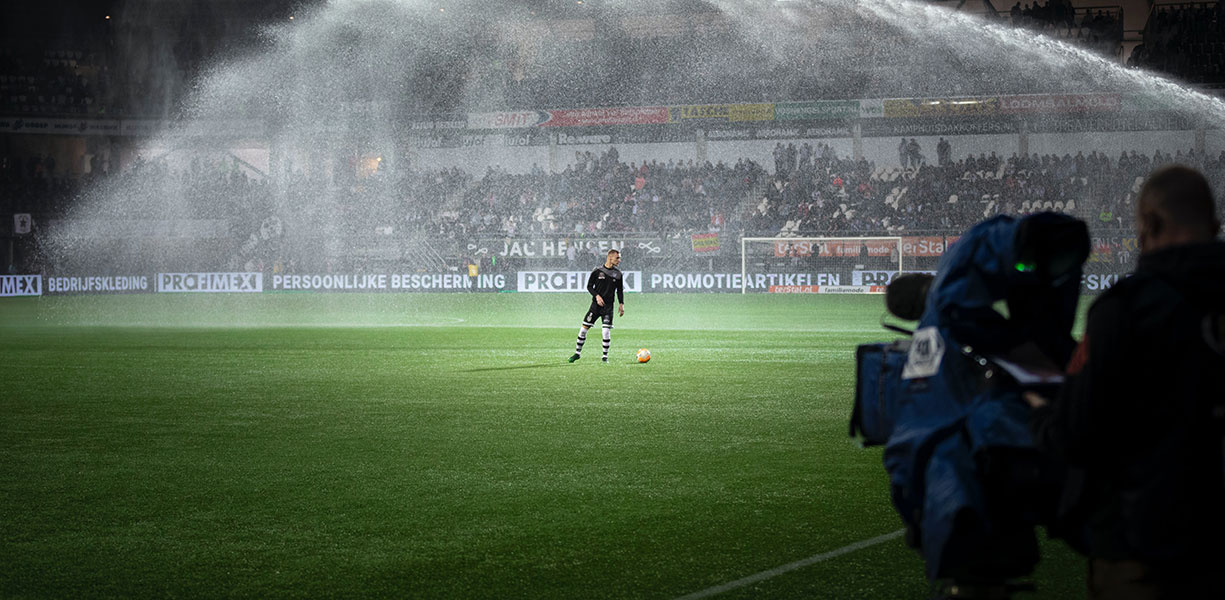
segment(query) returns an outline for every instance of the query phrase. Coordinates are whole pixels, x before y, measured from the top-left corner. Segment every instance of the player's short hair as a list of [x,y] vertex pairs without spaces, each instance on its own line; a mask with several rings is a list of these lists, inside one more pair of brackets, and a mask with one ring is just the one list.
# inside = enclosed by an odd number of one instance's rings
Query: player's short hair
[[1207,179],[1196,170],[1180,165],[1172,165],[1158,170],[1150,175],[1141,188],[1137,206],[1140,219],[1148,225],[1153,233],[1157,234],[1167,228],[1186,229],[1207,240],[1215,237],[1220,230],[1220,223],[1217,217],[1213,194]]
[[618,254],[619,256],[620,252],[620,251],[616,249],[610,249],[607,253],[607,255]]

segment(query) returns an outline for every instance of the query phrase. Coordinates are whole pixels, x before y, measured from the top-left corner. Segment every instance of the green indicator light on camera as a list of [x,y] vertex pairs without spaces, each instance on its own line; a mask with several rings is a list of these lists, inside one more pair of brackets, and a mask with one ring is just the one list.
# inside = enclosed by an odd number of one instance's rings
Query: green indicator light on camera
[[1031,272],[1035,270],[1035,265],[1031,263],[1018,262],[1015,267],[1018,272],[1026,273]]

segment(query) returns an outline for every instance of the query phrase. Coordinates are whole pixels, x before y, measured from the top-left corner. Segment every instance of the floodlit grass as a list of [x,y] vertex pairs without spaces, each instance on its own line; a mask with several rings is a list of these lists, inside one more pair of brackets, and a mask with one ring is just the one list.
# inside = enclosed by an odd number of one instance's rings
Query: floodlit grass
[[[219,296],[158,295],[0,300],[0,597],[150,596],[592,598],[668,598],[688,594],[900,529],[889,502],[880,449],[861,449],[847,436],[857,343],[891,337],[879,328],[880,297],[632,295],[614,331],[612,363],[601,365],[598,331],[590,336],[582,361],[566,364],[587,300],[579,295],[236,294]],[[928,592],[918,556],[897,539],[722,594],[720,598],[926,598]],[[1036,577],[1043,598],[1081,596],[1081,561],[1053,542]],[[640,346],[652,349],[652,362],[639,366],[632,356]]]

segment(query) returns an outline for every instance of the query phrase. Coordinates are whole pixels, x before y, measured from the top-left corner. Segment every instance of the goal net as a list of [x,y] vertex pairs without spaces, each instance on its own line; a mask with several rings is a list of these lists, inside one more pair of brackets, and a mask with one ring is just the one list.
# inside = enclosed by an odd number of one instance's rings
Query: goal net
[[861,294],[884,293],[886,284],[903,271],[902,237],[787,237],[783,238],[741,238],[742,271],[741,276],[741,293],[840,293]]

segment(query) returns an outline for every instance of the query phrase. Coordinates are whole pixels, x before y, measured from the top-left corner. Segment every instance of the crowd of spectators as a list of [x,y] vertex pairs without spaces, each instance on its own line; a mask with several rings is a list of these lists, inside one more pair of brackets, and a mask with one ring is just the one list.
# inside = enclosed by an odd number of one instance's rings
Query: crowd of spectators
[[1122,15],[1117,7],[1101,7],[1085,9],[1079,16],[1070,0],[1049,0],[1044,3],[1035,2],[1023,5],[1018,1],[1008,12],[1010,23],[1014,26],[1035,30],[1055,38],[1069,41],[1109,56],[1118,56],[1123,38]]
[[97,115],[104,109],[99,97],[106,95],[106,88],[105,69],[94,66],[93,57],[78,50],[60,49],[36,51],[25,51],[10,47],[1,47],[0,52],[0,113],[17,114]]
[[57,164],[53,157],[40,155],[22,156],[5,155],[0,155],[0,213],[6,214],[20,212],[44,214],[56,214],[62,211],[87,183],[85,179],[67,177],[57,170]]
[[1128,60],[1128,65],[1166,72],[1188,81],[1207,84],[1225,84],[1225,3],[1218,2],[1213,4],[1197,4],[1169,7],[1157,6],[1146,25],[1142,44],[1134,49]]
[[[1176,163],[1192,166],[1205,172],[1217,190],[1225,183],[1225,151],[1213,158],[1189,152],[1143,154],[1133,150],[1113,158],[1102,153],[1010,155],[1007,159],[994,152],[967,156],[963,159],[880,168],[864,161],[820,157],[809,162],[801,161],[794,173],[773,176],[767,180],[766,192],[745,225],[755,235],[809,235],[891,233],[927,231],[957,231],[995,214],[1021,215],[1048,210],[1070,214],[1098,229],[1119,230],[1131,228],[1138,182],[1159,166]],[[911,144],[903,140],[902,149]]]
[[[0,158],[1,213],[32,212],[41,220],[65,215],[66,208],[76,206],[75,215],[107,216],[139,214],[141,219],[209,219],[229,222],[232,245],[209,243],[215,258],[230,259],[266,218],[279,216],[295,236],[310,231],[312,252],[323,242],[353,249],[383,235],[386,240],[416,239],[454,255],[473,241],[546,235],[555,238],[647,236],[662,237],[711,232],[760,237],[836,235],[892,235],[958,231],[995,214],[1021,215],[1048,209],[1068,213],[1103,231],[1130,229],[1138,182],[1154,168],[1174,162],[1202,169],[1217,189],[1225,189],[1225,152],[1213,157],[1187,152],[1125,152],[1115,157],[1096,152],[1056,155],[983,153],[953,160],[950,141],[941,139],[934,164],[909,154],[914,139],[902,139],[903,164],[880,166],[866,160],[841,157],[827,144],[779,143],[774,150],[773,172],[747,158],[731,164],[690,161],[623,162],[614,148],[601,152],[579,152],[562,172],[550,173],[538,168],[522,175],[491,167],[479,176],[454,168],[428,171],[410,169],[328,181],[293,172],[277,184],[253,175],[234,159],[197,157],[173,170],[165,159],[137,163],[120,173],[68,179],[43,159]],[[91,204],[93,194],[109,195],[110,203]]]
[[1049,206],[1107,226],[1124,228],[1131,212],[1122,204],[1130,199],[1136,180],[1164,164],[1186,164],[1203,170],[1216,186],[1225,186],[1225,153],[1211,158],[1188,152],[1142,154],[1134,150],[1113,158],[1101,153],[1011,155],[1008,159],[992,151],[954,161],[944,158],[932,165],[909,153],[917,143],[902,137],[903,161],[897,168],[840,156],[827,144],[777,144],[772,174],[750,159],[733,164],[685,161],[622,162],[614,148],[601,153],[579,152],[563,171],[550,174],[539,168],[519,175],[491,166],[479,177],[455,168],[425,172],[410,169],[392,178],[379,175],[333,187],[298,174],[287,177],[284,193],[289,200],[277,200],[276,187],[265,178],[252,176],[231,159],[195,159],[176,172],[163,160],[137,163],[115,176],[65,177],[49,157],[0,157],[3,212],[28,212],[55,217],[101,190],[121,189],[131,205],[143,207],[145,218],[250,219],[272,212],[277,202],[310,207],[308,196],[323,199],[350,235],[366,231],[381,223],[445,238],[547,234],[567,236],[616,232],[701,232],[728,229],[730,223],[754,236],[786,230],[813,233],[844,231],[957,230],[994,213],[1022,214]]
[[741,160],[732,165],[677,161],[623,162],[614,148],[600,153],[578,152],[563,172],[548,173],[538,167],[525,174],[514,174],[492,166],[479,177],[454,169],[423,173],[412,171],[386,181],[377,177],[353,187],[366,199],[357,203],[342,199],[339,204],[347,207],[345,220],[350,231],[369,230],[379,221],[427,233],[435,239],[464,240],[477,237],[509,237],[542,234],[565,237],[631,232],[670,233],[720,231],[739,219],[738,211],[764,177],[764,169],[751,160]]
[[[938,31],[921,36],[861,11],[830,11],[803,28],[792,25],[789,33],[758,23],[740,23],[735,16],[709,13],[559,18],[530,17],[514,36],[486,27],[451,25],[420,31],[420,43],[404,59],[409,68],[391,78],[406,85],[380,86],[381,73],[348,87],[368,89],[373,96],[354,100],[395,103],[399,110],[426,112],[561,107],[703,103],[713,100],[768,101],[1070,91],[1064,79],[1015,71],[1008,78],[994,77],[975,62],[1000,57],[994,52],[951,52]],[[0,52],[0,111],[15,113],[101,114],[160,117],[173,115],[194,77],[213,55],[226,49],[225,39],[249,41],[250,31],[240,32],[236,24],[210,26],[207,16],[194,15],[191,27],[155,27],[123,20],[92,32],[83,48],[33,51],[7,44]],[[1218,20],[1206,21],[1200,13],[1218,8],[1157,10],[1145,42],[1131,62],[1180,74],[1220,49],[1209,37],[1219,37]],[[1012,24],[1117,55],[1123,35],[1119,12],[1105,9],[1075,11],[1068,0],[1051,0],[1016,6],[1007,14]]]

